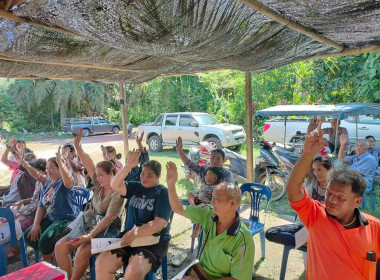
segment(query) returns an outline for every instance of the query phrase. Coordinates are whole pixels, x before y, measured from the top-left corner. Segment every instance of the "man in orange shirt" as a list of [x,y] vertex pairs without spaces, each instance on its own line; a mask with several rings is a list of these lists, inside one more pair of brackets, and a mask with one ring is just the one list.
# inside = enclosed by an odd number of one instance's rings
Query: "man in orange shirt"
[[359,172],[343,168],[338,168],[329,172],[328,183],[324,205],[310,198],[301,186],[307,175],[308,168],[311,164],[313,158],[324,145],[323,131],[319,130],[306,137],[303,154],[291,172],[286,188],[290,205],[296,212],[308,230],[307,279],[375,279],[376,269],[376,260],[380,258],[380,221],[374,217],[360,212],[358,208],[362,201],[362,196],[366,188],[366,183]]

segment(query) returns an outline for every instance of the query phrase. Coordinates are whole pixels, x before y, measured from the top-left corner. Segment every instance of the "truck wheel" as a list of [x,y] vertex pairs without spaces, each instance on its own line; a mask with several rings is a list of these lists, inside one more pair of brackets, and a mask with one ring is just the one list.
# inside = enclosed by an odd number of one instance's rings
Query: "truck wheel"
[[160,139],[159,136],[155,135],[153,136],[151,136],[148,141],[148,144],[150,151],[155,152],[160,152],[162,149],[162,144]]
[[91,134],[90,133],[89,129],[86,129],[86,128],[82,130],[82,135],[83,137],[87,137]]
[[259,183],[267,186],[271,189],[272,193],[272,200],[277,201],[281,199],[285,194],[285,178],[276,173],[271,173],[269,176],[269,181],[268,183],[268,178],[266,176],[266,172],[264,171],[263,173],[259,174],[258,179]]
[[112,128],[112,132],[115,134],[118,134],[120,130],[119,127],[115,126]]
[[220,141],[217,137],[209,137],[211,138],[207,138],[206,141],[210,143],[213,147],[214,149],[218,148],[221,149],[223,148]]

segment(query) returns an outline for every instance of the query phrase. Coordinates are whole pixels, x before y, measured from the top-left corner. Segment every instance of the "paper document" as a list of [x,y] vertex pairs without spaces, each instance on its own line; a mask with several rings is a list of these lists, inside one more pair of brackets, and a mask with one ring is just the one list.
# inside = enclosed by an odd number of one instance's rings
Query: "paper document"
[[71,229],[77,228],[81,221],[83,215],[83,211],[80,211],[78,215],[67,227]]
[[308,233],[306,227],[304,227],[295,233],[295,249],[297,249],[303,245],[308,241]]
[[121,248],[121,238],[94,238],[92,239],[91,240],[91,254],[95,254],[111,250]]
[[178,274],[171,279],[174,280],[178,280],[183,278],[187,270],[192,266],[200,262],[198,261],[200,260],[196,259],[191,263],[184,269]]

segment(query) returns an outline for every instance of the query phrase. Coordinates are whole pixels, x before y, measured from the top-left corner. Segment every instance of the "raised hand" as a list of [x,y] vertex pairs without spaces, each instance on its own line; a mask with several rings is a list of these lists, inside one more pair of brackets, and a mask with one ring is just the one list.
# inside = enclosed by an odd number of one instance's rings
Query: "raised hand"
[[168,185],[168,187],[171,186],[175,185],[178,180],[178,173],[176,165],[173,162],[169,161],[166,165],[167,173],[166,177],[166,181]]
[[136,142],[140,150],[142,149],[142,142],[144,135],[144,131],[143,131],[140,136],[140,138],[137,134],[136,141]]
[[309,133],[306,137],[304,145],[304,153],[310,154],[314,156],[316,154],[323,148],[324,144],[323,135],[323,131],[321,130],[317,130],[319,131]]
[[76,135],[74,141],[74,145],[75,147],[79,147],[82,137],[82,129],[80,129],[78,133]]
[[61,147],[60,145],[56,154],[56,157],[57,163],[61,163],[62,161]]
[[25,158],[24,160],[25,152],[23,149],[22,151],[18,152],[19,151],[15,151],[15,154],[14,154],[19,163],[21,164],[25,163]]
[[138,165],[140,156],[141,155],[141,151],[136,151],[134,148],[133,150],[128,152],[126,160],[126,166],[127,166],[132,169],[134,167]]
[[341,146],[343,146],[347,145],[348,141],[348,139],[346,135],[345,134],[341,134],[340,137],[340,142]]
[[7,141],[6,146],[12,153],[15,150],[16,142],[14,137],[10,137],[8,143]]
[[176,148],[177,152],[182,151],[183,147],[182,140],[183,139],[179,136],[176,142]]

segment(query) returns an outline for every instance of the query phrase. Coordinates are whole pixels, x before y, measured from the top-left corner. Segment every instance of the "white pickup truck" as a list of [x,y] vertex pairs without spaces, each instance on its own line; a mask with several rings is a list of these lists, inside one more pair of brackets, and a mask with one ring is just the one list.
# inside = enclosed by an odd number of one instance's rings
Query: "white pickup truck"
[[[163,146],[175,146],[177,138],[181,136],[183,140],[183,146],[189,146],[194,145],[193,142],[198,140],[210,142],[214,147],[233,147],[238,150],[247,138],[243,127],[236,125],[219,123],[219,121],[212,116],[206,113],[190,112],[179,112],[177,113],[165,113],[158,116],[152,124],[143,124],[138,127],[138,133],[140,134],[144,131],[144,137],[149,147],[152,152],[158,152],[162,150]],[[196,131],[199,135],[199,140],[195,133]]]
[[[358,135],[358,139],[364,139],[366,136],[371,135],[377,139],[376,146],[380,148],[380,119],[372,116],[359,115],[357,129]],[[303,137],[307,130],[311,118],[291,118],[287,119],[286,130],[285,143],[290,144]],[[285,127],[283,118],[278,118],[265,121],[263,137],[266,141],[279,143],[280,144],[284,142],[284,133]],[[356,142],[356,126],[355,117],[351,116],[341,121],[340,126],[346,128],[348,132],[350,143],[353,144]],[[322,128],[331,127],[330,121],[326,121],[322,126]]]

